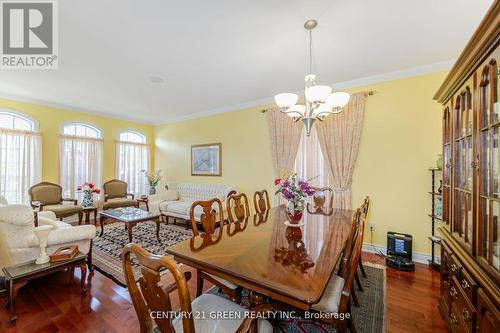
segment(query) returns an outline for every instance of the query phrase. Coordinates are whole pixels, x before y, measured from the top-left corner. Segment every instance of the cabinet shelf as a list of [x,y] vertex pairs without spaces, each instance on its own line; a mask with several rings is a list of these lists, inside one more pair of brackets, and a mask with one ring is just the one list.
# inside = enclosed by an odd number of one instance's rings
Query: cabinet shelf
[[442,193],[435,192],[429,191],[428,193],[435,196],[442,196]]
[[428,214],[429,217],[442,221],[442,216],[437,216],[433,214]]

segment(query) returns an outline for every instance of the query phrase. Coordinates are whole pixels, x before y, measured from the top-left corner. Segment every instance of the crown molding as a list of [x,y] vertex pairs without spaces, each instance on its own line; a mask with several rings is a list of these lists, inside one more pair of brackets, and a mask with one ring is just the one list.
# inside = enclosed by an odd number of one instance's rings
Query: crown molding
[[19,102],[35,104],[54,108],[61,109],[72,112],[78,112],[96,116],[103,117],[111,119],[127,121],[133,122],[145,125],[155,125],[155,121],[147,121],[142,118],[125,115],[123,116],[119,116],[103,111],[92,109],[83,108],[75,105],[68,104],[48,101],[43,99],[35,98],[19,95],[11,94],[0,92],[0,98],[7,99]]
[[[331,84],[330,85],[334,90],[345,89],[350,89],[364,86],[372,84],[429,74],[442,71],[450,70],[455,62],[455,60],[448,60],[427,65],[410,68],[402,70],[385,73]],[[263,107],[274,104],[274,97],[265,98],[231,105],[195,113],[194,114],[172,117],[160,123],[156,123],[156,125],[161,125],[202,118],[223,113],[258,107]],[[297,95],[302,95],[304,91],[296,91]]]

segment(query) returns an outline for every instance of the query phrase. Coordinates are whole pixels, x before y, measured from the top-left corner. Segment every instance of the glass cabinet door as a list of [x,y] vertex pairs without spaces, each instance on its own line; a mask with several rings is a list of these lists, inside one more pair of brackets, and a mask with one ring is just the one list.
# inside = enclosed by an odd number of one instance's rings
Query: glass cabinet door
[[482,69],[479,88],[480,94],[480,113],[479,134],[480,138],[479,151],[480,172],[479,175],[479,193],[478,238],[477,255],[498,272],[500,270],[498,232],[498,221],[500,214],[500,189],[499,185],[500,163],[500,149],[499,145],[500,133],[500,110],[498,96],[498,68],[495,60],[490,60]]
[[454,99],[454,122],[455,126],[453,136],[453,175],[453,216],[452,231],[472,249],[473,231],[473,215],[472,194],[474,174],[473,164],[474,156],[473,133],[473,123],[474,115],[472,105],[472,96],[470,87],[466,86]]
[[451,185],[451,137],[451,110],[450,106],[446,106],[443,112],[443,174],[442,178],[443,182],[442,191],[442,218],[445,223],[450,223],[451,214],[450,210],[451,204],[451,195],[450,191]]

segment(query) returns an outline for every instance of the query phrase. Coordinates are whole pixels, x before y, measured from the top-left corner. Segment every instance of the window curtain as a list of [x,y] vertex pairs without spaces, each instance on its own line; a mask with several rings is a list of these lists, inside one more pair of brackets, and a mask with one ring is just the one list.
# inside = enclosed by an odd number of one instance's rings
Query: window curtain
[[308,138],[304,130],[302,131],[301,138],[295,162],[295,171],[300,178],[305,179],[311,179],[310,184],[316,187],[330,187],[331,177],[329,168],[325,160],[321,150],[316,129],[317,121],[312,129],[311,134]]
[[[303,122],[295,122],[288,116],[284,114],[277,108],[267,110],[267,115],[269,134],[273,164],[274,176],[278,177],[282,169],[287,171],[294,170],[294,165],[303,129]],[[276,205],[280,203],[280,196],[274,196],[274,204]]]
[[62,135],[60,139],[60,184],[63,188],[63,197],[70,198],[76,198],[81,199],[82,194],[76,192],[77,186],[87,182],[92,182],[102,190],[102,170],[103,148],[103,143],[102,139],[97,139]]
[[0,194],[6,198],[10,204],[28,204],[29,200],[28,189],[33,185],[41,181],[42,157],[42,146],[40,134],[36,132],[0,129]]
[[352,178],[357,157],[363,123],[365,104],[365,97],[364,93],[352,94],[348,104],[341,113],[329,116],[322,122],[316,122],[315,125],[321,149],[332,178],[330,184],[334,192],[334,200],[333,207],[339,209],[352,209]]
[[145,176],[141,171],[144,170],[149,170],[149,164],[150,148],[147,144],[124,142],[117,141],[116,146],[116,177],[121,180],[127,182],[129,192],[137,196],[147,194],[148,185]]

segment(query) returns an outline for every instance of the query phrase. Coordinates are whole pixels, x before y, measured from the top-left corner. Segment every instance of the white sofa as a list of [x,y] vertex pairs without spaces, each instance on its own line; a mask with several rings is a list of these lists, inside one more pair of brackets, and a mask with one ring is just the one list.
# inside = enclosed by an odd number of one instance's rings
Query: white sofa
[[[33,232],[34,226],[34,213],[31,207],[24,205],[0,205],[0,276],[2,273],[1,268],[4,266],[17,264],[33,260],[38,258],[40,251],[38,239]],[[91,242],[96,234],[96,226],[90,225],[72,226],[63,222],[57,221],[53,212],[44,212],[38,215],[38,225],[52,225],[54,228],[49,235],[48,240],[47,253],[51,254],[60,247],[68,245],[77,245],[80,251],[88,255],[89,268],[92,269],[91,264]]]
[[[181,184],[171,184],[167,190],[159,194],[149,196],[149,210],[152,212],[160,213],[164,216],[189,220],[190,209],[193,202],[203,200],[209,200],[215,198],[219,198],[223,204],[224,217],[226,217],[225,210],[225,202],[228,195],[236,191],[235,187],[215,184],[179,183]],[[200,206],[195,211],[195,219],[198,223],[202,210]]]

